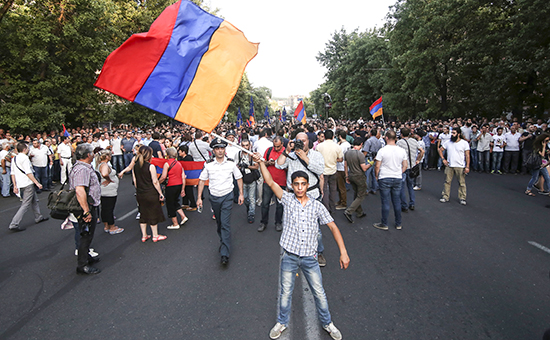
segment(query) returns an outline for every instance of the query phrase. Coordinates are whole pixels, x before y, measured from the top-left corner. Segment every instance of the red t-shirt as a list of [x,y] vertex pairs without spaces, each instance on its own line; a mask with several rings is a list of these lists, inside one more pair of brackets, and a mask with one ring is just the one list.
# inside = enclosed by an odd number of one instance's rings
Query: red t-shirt
[[[273,165],[267,167],[268,170],[271,174],[273,179],[278,185],[282,187],[286,187],[286,169],[278,169]],[[275,160],[276,163],[277,159],[282,153],[285,149],[283,146],[280,151],[281,152],[276,152],[274,148],[270,146],[266,151],[263,157],[267,161],[271,159],[271,160]],[[270,149],[271,151],[270,155],[269,153],[269,158],[266,157]]]
[[183,184],[182,175],[183,169],[182,165],[178,161],[174,159],[170,159],[167,163],[169,167],[175,162],[174,166],[169,170],[168,175],[168,179],[167,186],[172,186],[181,185]]

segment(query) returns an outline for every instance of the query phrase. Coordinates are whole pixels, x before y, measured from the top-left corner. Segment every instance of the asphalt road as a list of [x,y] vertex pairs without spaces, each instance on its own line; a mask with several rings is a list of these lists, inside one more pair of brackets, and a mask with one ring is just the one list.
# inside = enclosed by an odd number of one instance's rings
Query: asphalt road
[[[351,260],[350,268],[343,272],[338,265],[338,250],[327,227],[323,227],[327,265],[322,272],[333,320],[346,339],[541,339],[545,329],[550,327],[550,236],[548,230],[550,197],[523,195],[529,177],[473,174],[467,177],[468,206],[458,205],[457,184],[453,183],[451,202],[439,203],[444,177],[442,172],[424,172],[424,187],[417,194],[416,210],[403,215],[403,230],[380,231],[371,226],[380,219],[380,195],[369,195],[363,204],[368,216],[350,225],[339,210],[334,217],[342,232]],[[108,235],[98,228],[92,245],[101,255],[101,274],[89,277],[75,275],[74,231],[60,229],[60,221],[52,220],[35,225],[30,211],[22,223],[28,230],[18,233],[8,232],[8,226],[19,205],[17,198],[0,199],[0,339],[269,339],[268,332],[276,320],[278,291],[279,237],[271,220],[266,231],[257,233],[257,225],[246,223],[245,208],[235,205],[232,220],[233,251],[229,266],[223,268],[219,262],[217,233],[206,202],[204,213],[190,212],[187,224],[181,230],[166,230],[167,221],[159,229],[169,237],[166,241],[141,243],[138,223],[135,219],[136,202],[128,175],[121,183],[116,210],[117,225],[126,229],[122,234]],[[280,339],[331,339],[318,325],[312,295],[300,274],[296,281],[290,326]],[[39,195],[42,212],[47,215],[46,192]],[[390,211],[390,226],[394,216]]]

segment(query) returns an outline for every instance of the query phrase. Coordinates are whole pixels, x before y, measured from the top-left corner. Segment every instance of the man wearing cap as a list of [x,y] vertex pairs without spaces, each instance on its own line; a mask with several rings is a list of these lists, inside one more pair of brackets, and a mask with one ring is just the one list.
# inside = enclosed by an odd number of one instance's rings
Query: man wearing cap
[[233,194],[233,177],[236,179],[239,190],[238,204],[242,205],[244,201],[242,175],[236,164],[233,160],[226,157],[226,149],[227,143],[216,137],[211,143],[210,147],[213,151],[214,157],[206,162],[199,178],[197,206],[202,207],[202,197],[205,181],[209,180],[210,202],[216,219],[217,227],[217,231],[220,238],[220,248],[221,262],[224,266],[228,264],[231,248],[231,234],[230,225]]

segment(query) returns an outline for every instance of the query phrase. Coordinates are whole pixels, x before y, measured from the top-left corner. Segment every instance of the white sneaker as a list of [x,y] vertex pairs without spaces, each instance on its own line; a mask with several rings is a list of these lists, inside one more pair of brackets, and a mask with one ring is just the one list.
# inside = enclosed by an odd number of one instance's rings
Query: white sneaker
[[270,334],[269,335],[271,339],[278,339],[281,335],[283,331],[287,328],[286,326],[281,324],[278,322],[277,322],[274,327],[270,330]]
[[136,216],[136,220],[139,220],[140,218],[140,212],[138,212]]
[[421,189],[420,187],[416,186],[415,187],[414,185],[413,190],[418,191],[422,190]]
[[342,339],[342,335],[341,333],[332,322],[331,323],[325,326],[323,326],[323,329],[328,332],[333,339],[338,340]]
[[169,225],[171,226],[167,226],[167,229],[171,230],[175,229],[179,229],[180,227],[180,225]]
[[442,198],[439,200],[441,203],[445,203],[448,202],[448,199]]
[[78,249],[75,249],[75,254],[74,252],[75,256],[78,256]]
[[462,205],[466,205],[467,204],[466,200],[460,200],[460,204]]
[[95,252],[93,248],[92,248],[90,249],[89,250],[89,255],[92,257],[96,257],[100,254],[96,252]]

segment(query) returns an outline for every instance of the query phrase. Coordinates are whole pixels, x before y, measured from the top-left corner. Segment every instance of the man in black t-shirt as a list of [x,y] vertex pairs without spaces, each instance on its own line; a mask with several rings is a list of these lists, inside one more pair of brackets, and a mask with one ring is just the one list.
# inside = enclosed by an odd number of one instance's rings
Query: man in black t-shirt
[[527,130],[523,133],[519,139],[519,142],[522,143],[522,148],[521,152],[522,160],[521,174],[527,174],[527,168],[523,163],[527,158],[529,154],[533,152],[533,143],[537,135],[537,129],[535,125],[531,124],[527,127]]
[[161,137],[159,133],[158,132],[154,132],[152,136],[153,140],[149,145],[153,150],[153,157],[162,158],[164,158],[164,155],[161,146],[159,142],[160,137]]

